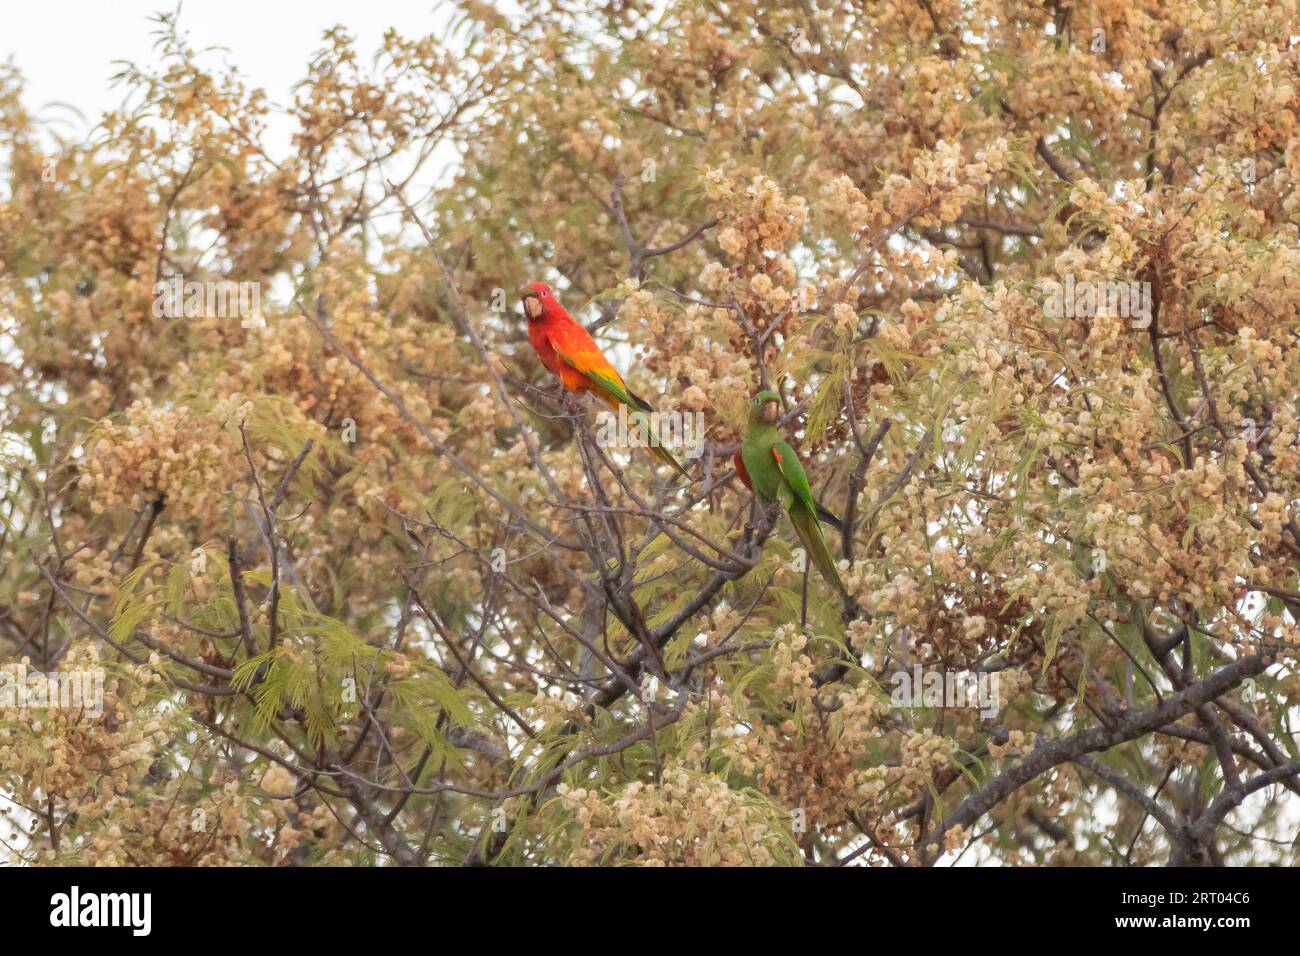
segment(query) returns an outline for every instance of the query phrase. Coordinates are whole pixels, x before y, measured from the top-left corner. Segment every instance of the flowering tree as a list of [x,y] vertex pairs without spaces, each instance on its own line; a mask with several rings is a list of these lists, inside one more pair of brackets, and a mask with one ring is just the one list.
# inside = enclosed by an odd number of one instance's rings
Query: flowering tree
[[[952,864],[1294,863],[1300,531],[1300,90],[1300,3],[1176,0],[1145,9],[1110,1],[944,0],[614,3],[595,13],[555,0],[518,19],[465,0],[429,38],[388,35],[372,66],[341,28],[328,33],[287,110],[196,53],[172,17],[162,17],[157,62],[123,71],[128,98],[84,143],[53,143],[24,107],[17,75],[0,80],[0,657],[0,840],[16,861],[118,864],[333,863]],[[594,406],[564,393],[532,354],[515,288],[546,280],[658,409],[708,422],[688,481],[600,434]],[[841,529],[826,526],[850,599],[809,576],[789,523],[736,481],[732,461],[754,391],[780,392],[780,426]],[[74,675],[98,674],[101,692],[71,706],[58,690]],[[293,128],[287,151],[267,145],[273,123]]]

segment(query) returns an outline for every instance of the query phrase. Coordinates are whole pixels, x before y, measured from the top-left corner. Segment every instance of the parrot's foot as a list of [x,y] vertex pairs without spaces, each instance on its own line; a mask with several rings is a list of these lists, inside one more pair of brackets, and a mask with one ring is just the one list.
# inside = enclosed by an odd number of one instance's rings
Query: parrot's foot
[[565,416],[576,423],[584,419],[585,415],[585,410],[578,397],[569,392],[565,391],[562,398],[562,401],[565,412]]

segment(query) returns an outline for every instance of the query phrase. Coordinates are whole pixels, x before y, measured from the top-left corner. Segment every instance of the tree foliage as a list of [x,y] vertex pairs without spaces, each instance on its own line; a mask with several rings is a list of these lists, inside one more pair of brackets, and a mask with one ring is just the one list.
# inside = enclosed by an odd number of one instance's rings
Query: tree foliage
[[[0,658],[33,674],[101,670],[104,710],[0,706],[0,839],[16,861],[114,864],[805,863],[1294,864],[1300,590],[1300,91],[1300,4],[1215,0],[1036,2],[1013,0],[536,3],[518,17],[470,1],[441,7],[430,37],[388,35],[372,60],[342,28],[331,30],[284,108],[194,47],[173,16],[160,17],[156,61],[123,68],[124,103],[83,142],[57,144],[24,105],[20,76],[0,76]],[[596,441],[595,408],[562,393],[531,351],[514,289],[547,280],[640,392],[662,409],[705,416],[708,437],[687,483],[637,452]],[[787,519],[755,504],[731,470],[750,395],[780,389],[783,430],[846,531],[826,530],[853,600],[803,575]],[[993,710],[897,699],[897,675],[963,673],[995,683]],[[203,289],[254,282],[261,301],[233,311],[206,300],[160,316],[158,287],[178,277]]]

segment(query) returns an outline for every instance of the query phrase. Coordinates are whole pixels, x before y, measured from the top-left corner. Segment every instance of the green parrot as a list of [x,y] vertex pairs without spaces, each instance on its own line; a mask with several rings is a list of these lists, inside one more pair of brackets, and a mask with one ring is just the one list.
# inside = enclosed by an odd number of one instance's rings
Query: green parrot
[[776,427],[780,397],[775,391],[762,391],[755,395],[750,407],[748,423],[739,454],[747,482],[759,499],[768,502],[779,498],[809,556],[827,582],[835,586],[845,600],[850,598],[827,546],[818,517],[818,506],[814,498],[805,472],[794,449],[782,439]]

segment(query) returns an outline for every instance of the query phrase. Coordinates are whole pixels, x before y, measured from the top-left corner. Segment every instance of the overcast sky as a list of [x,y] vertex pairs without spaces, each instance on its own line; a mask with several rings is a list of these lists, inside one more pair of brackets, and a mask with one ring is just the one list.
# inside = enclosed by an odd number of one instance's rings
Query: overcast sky
[[[3,26],[0,30],[0,60],[12,60],[26,76],[26,106],[40,118],[68,115],[46,106],[58,102],[68,103],[85,113],[90,126],[103,110],[118,106],[124,94],[120,87],[110,87],[109,77],[119,70],[112,62],[125,59],[144,64],[153,58],[152,14],[176,9],[175,0],[45,0],[37,3],[5,2]],[[275,102],[288,102],[291,85],[303,78],[311,52],[319,47],[322,31],[340,22],[356,35],[363,64],[378,47],[384,32],[391,25],[407,36],[427,35],[445,16],[435,17],[432,0],[185,0],[179,23],[194,47],[223,46],[229,52],[216,54],[236,63],[251,85],[261,86]],[[78,123],[61,133],[78,137],[89,127]]]

